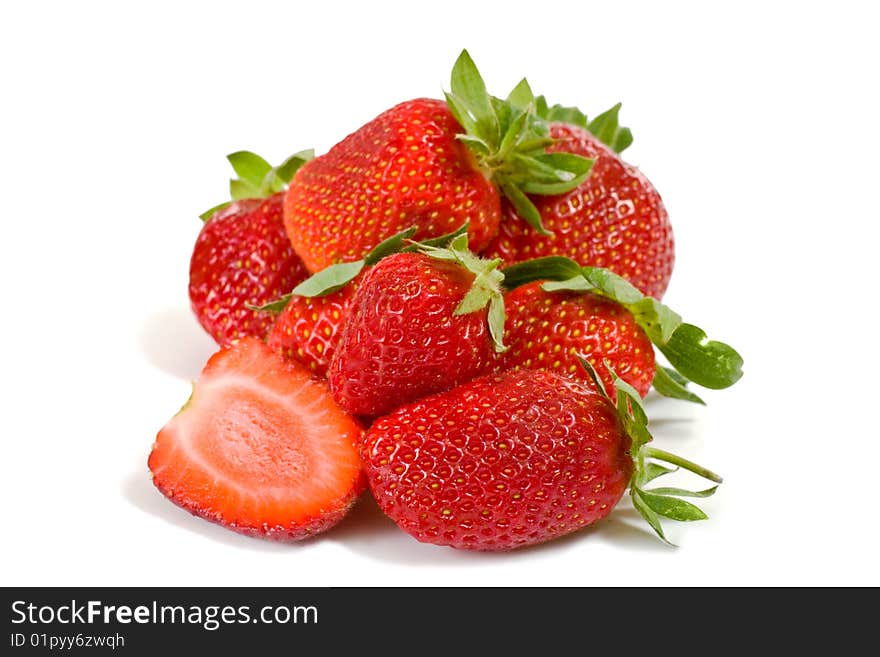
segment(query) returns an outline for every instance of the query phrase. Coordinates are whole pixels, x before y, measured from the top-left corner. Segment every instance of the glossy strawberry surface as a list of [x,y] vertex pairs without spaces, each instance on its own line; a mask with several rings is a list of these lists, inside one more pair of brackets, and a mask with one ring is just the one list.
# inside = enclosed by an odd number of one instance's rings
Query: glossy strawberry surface
[[329,369],[328,378],[335,398],[342,407],[355,415],[378,416],[400,405],[430,394],[453,387],[482,373],[489,362],[493,348],[487,325],[487,309],[456,316],[455,311],[472,284],[474,276],[458,264],[415,253],[399,253],[383,259],[366,274],[352,301],[347,321]]
[[359,280],[354,280],[340,289],[325,296],[308,297],[293,295],[287,305],[278,315],[267,340],[268,346],[286,357],[294,359],[303,364],[318,377],[325,377],[329,364],[336,349]]
[[480,378],[441,394],[413,402],[375,421],[364,437],[361,452],[372,493],[384,512],[419,541],[473,550],[506,550],[550,540],[587,526],[608,515],[625,492],[633,469],[629,438],[625,435],[613,405],[583,382],[546,370],[514,369],[499,375]]
[[532,197],[546,229],[552,232],[552,236],[543,236],[518,216],[510,203],[504,200],[499,234],[485,250],[484,257],[500,257],[508,264],[549,255],[566,256],[585,266],[605,267],[627,279],[646,295],[661,299],[667,288],[674,266],[674,239],[667,212],[660,196],[648,179],[637,169],[621,160],[619,156],[583,128],[563,123],[551,123],[550,134],[559,142],[548,148],[548,152],[567,152],[595,159],[589,178],[573,190],[561,195]]
[[443,101],[417,98],[391,108],[344,139],[325,154],[305,164],[291,181],[285,198],[284,215],[287,232],[295,250],[310,271],[315,272],[337,262],[357,260],[383,240],[411,226],[418,227],[415,239],[431,238],[452,232],[467,222],[472,248],[477,251],[485,247],[496,233],[500,216],[500,198],[497,190],[479,169],[470,151],[455,135],[464,132]]
[[601,375],[607,394],[614,396],[613,378],[605,365],[606,361],[617,375],[630,384],[644,397],[650,388],[655,370],[654,346],[629,311],[616,302],[593,293],[568,292],[545,292],[540,280],[517,288],[504,296],[507,315],[505,339],[510,349],[497,357],[497,368],[504,369],[518,366],[549,369],[590,380],[578,359],[579,355],[588,360]]
[[287,293],[309,274],[294,252],[284,229],[282,214],[283,194],[279,193],[264,199],[253,198],[236,201],[218,211],[205,223],[196,241],[190,263],[189,294],[192,308],[201,325],[220,345],[248,336],[265,339],[274,321],[271,315],[251,310],[247,305],[260,306]]

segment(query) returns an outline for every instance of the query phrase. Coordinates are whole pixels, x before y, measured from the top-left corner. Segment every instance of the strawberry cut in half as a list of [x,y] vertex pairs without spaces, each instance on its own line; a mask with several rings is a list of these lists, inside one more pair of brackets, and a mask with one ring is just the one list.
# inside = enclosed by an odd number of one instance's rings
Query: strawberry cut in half
[[160,430],[148,461],[155,486],[172,502],[198,516],[243,534],[282,541],[305,539],[338,523],[364,488],[357,445],[362,430],[359,424],[335,404],[325,384],[314,380],[305,368],[281,357],[256,338],[246,338],[217,352],[207,363],[186,405]]

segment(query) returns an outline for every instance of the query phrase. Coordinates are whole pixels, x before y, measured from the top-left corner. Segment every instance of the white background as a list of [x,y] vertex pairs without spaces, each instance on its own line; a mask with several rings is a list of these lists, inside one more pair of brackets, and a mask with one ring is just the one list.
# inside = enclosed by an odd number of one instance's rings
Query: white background
[[[378,585],[879,584],[877,510],[877,322],[878,155],[880,151],[877,18],[869,3],[709,3],[469,2],[415,3],[242,3],[4,3],[0,16],[0,209],[2,464],[3,531],[0,582],[5,585]],[[662,192],[676,231],[678,259],[667,303],[745,355],[746,376],[733,390],[706,394],[707,409],[650,399],[657,442],[726,475],[707,522],[669,527],[678,550],[657,542],[624,505],[594,530],[536,548],[507,554],[471,554],[416,543],[367,503],[321,539],[290,546],[244,538],[194,518],[165,501],[151,486],[145,462],[155,434],[187,397],[190,383],[214,348],[190,315],[186,289],[190,251],[200,226],[197,214],[226,197],[226,153],[248,147],[275,161],[306,146],[322,151],[387,107],[407,98],[440,94],[460,48],[468,47],[492,90],[500,96],[526,74],[537,92],[593,114],[622,99],[622,120],[636,135],[627,159],[640,166]]]

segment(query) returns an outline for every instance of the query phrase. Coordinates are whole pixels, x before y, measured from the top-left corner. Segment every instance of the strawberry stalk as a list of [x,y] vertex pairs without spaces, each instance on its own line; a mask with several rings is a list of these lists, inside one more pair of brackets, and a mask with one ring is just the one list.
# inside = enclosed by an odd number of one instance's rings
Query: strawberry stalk
[[724,389],[741,379],[743,360],[736,350],[722,342],[709,340],[704,331],[698,327],[684,322],[680,315],[654,298],[647,297],[625,279],[606,269],[581,266],[571,259],[559,256],[550,256],[519,263],[503,269],[505,287],[511,289],[535,280],[549,280],[541,287],[548,292],[565,291],[594,293],[613,300],[629,310],[649,338],[670,363],[672,368],[657,367],[653,385],[658,394],[703,404],[700,398],[686,387],[689,381],[710,389]]
[[239,178],[230,179],[230,196],[232,200],[221,203],[202,213],[199,217],[206,222],[213,214],[229,205],[234,201],[249,198],[267,198],[273,194],[284,190],[296,172],[301,166],[314,157],[314,151],[310,149],[301,151],[291,156],[275,168],[259,155],[249,151],[239,151],[227,155],[227,159]]
[[[614,380],[616,400],[608,396],[597,372],[585,358],[579,355],[579,360],[594,382],[596,389],[614,405],[624,428],[631,441],[630,453],[633,459],[634,467],[629,486],[630,495],[634,507],[664,542],[673,545],[666,537],[661,522],[661,518],[684,522],[708,519],[707,515],[696,505],[681,498],[705,498],[714,494],[718,486],[698,491],[669,487],[645,487],[653,480],[682,468],[716,484],[722,483],[722,478],[713,472],[684,458],[666,451],[647,446],[654,439],[648,429],[648,419],[638,392],[618,376],[609,365],[605,363]],[[663,463],[676,466],[670,469]]]

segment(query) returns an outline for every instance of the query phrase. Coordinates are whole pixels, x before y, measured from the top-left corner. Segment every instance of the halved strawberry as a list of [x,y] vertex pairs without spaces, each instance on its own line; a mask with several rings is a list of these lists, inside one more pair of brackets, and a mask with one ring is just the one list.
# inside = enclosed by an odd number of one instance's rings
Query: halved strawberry
[[364,487],[357,445],[362,430],[358,423],[335,404],[325,384],[314,380],[305,368],[281,357],[256,338],[246,338],[217,352],[207,363],[187,403],[159,433],[148,461],[155,485],[171,501],[198,516],[244,534],[284,541],[300,540],[331,527],[343,517]]

